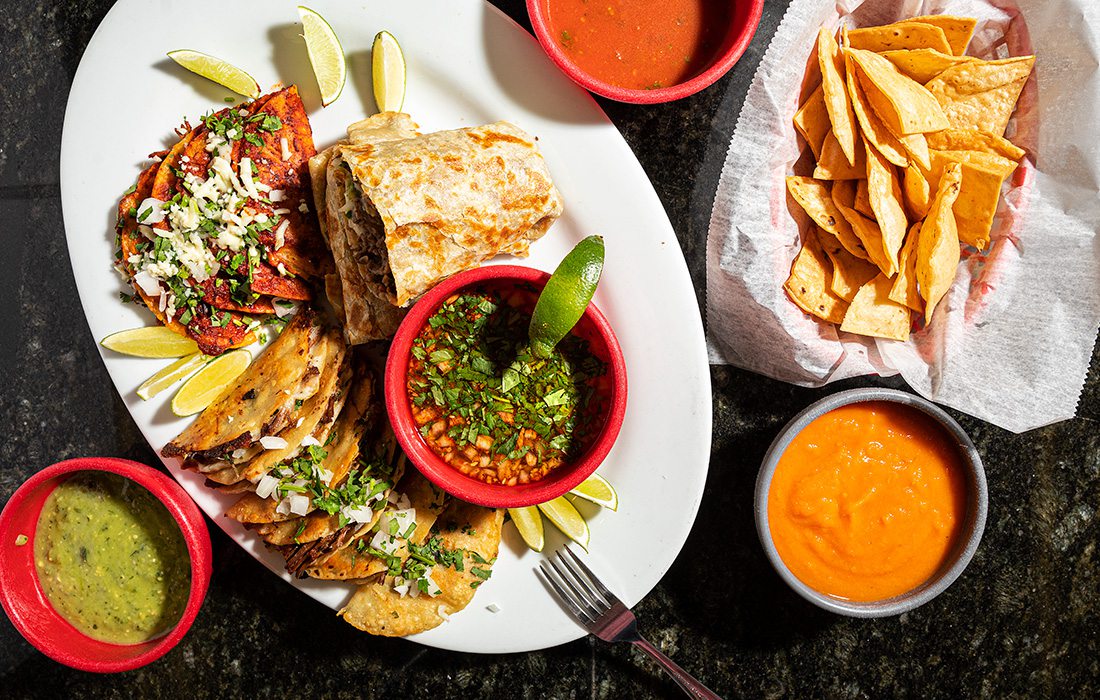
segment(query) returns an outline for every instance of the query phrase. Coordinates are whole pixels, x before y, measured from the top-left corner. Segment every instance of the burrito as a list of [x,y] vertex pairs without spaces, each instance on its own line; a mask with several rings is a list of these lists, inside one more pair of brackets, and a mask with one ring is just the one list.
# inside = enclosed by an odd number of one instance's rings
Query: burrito
[[447,276],[473,267],[501,253],[525,257],[531,243],[541,237],[562,213],[562,201],[533,137],[507,122],[420,135],[408,114],[386,112],[350,126],[349,139],[311,158],[315,199],[325,240],[333,253],[339,285],[328,279],[326,286],[334,306],[344,314],[347,339],[352,344],[391,337],[403,314],[402,308]]

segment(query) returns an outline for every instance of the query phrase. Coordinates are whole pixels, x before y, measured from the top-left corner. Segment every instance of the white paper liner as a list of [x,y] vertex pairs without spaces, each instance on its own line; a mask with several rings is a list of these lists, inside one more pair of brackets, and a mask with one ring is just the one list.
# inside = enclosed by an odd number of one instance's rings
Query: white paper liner
[[[919,394],[1017,433],[1073,417],[1088,369],[1100,319],[1100,151],[1100,3],[1089,0],[943,0],[923,2],[793,0],[758,68],[733,133],[714,203],[707,244],[707,321],[711,362],[731,364],[802,386],[817,386],[850,376],[899,374]],[[967,53],[986,59],[1035,53],[1037,63],[1005,135],[1029,152],[1005,189],[991,232],[992,245],[983,253],[965,249],[954,285],[939,307],[931,325],[902,342],[853,336],[807,316],[788,299],[782,287],[810,220],[786,196],[785,179],[801,152],[791,121],[797,107],[806,63],[820,26],[873,26],[920,14],[952,14],[976,17],[980,21]]]

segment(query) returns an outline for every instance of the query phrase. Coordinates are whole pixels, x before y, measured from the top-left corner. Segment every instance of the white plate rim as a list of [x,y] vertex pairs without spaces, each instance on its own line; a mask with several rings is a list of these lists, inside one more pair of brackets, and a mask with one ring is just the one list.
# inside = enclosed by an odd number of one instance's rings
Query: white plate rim
[[[581,180],[585,175],[562,174],[564,167],[551,157],[552,152],[562,148],[568,151],[573,139],[596,152],[604,150],[615,156],[605,165],[614,174],[630,182],[630,198],[615,209],[625,219],[645,221],[635,228],[648,228],[660,252],[646,252],[642,258],[634,254],[624,256],[632,264],[645,264],[649,257],[659,258],[662,280],[644,276],[642,286],[631,285],[632,290],[607,291],[616,278],[613,244],[618,240],[609,235],[609,268],[596,300],[612,321],[637,312],[621,297],[641,297],[654,306],[654,316],[664,321],[669,337],[675,332],[674,366],[667,371],[683,384],[677,388],[662,384],[660,388],[676,398],[666,405],[649,407],[645,417],[665,409],[686,409],[690,416],[669,416],[670,420],[684,420],[683,427],[690,432],[676,450],[669,451],[679,463],[662,465],[680,479],[683,489],[669,497],[674,502],[671,507],[662,503],[624,504],[619,513],[598,513],[593,521],[593,543],[589,561],[600,571],[628,605],[633,605],[651,590],[670,568],[688,536],[702,497],[709,465],[712,411],[709,368],[698,304],[687,267],[668,218],[647,177],[625,141],[589,95],[558,72],[537,46],[537,41],[501,11],[483,0],[465,0],[447,3],[443,0],[422,0],[374,10],[397,13],[428,9],[450,11],[462,21],[471,21],[466,15],[477,14],[481,30],[494,32],[494,42],[512,43],[524,68],[539,75],[539,89],[570,105],[566,113],[578,115],[577,123],[558,123],[556,114],[546,118],[519,107],[510,111],[525,114],[518,122],[527,129],[534,123],[559,187],[565,192],[573,180]],[[127,309],[122,313],[102,305],[105,268],[109,271],[110,258],[78,266],[96,246],[81,234],[100,228],[99,224],[85,222],[85,215],[99,211],[99,222],[105,212],[113,212],[121,187],[110,200],[88,204],[81,193],[94,185],[87,180],[87,157],[88,136],[87,111],[103,77],[95,74],[111,48],[104,48],[107,35],[118,29],[119,21],[142,14],[139,0],[122,0],[109,11],[90,40],[73,79],[65,115],[61,148],[61,195],[69,256],[87,321],[96,342],[111,331],[134,326],[135,310]],[[494,578],[484,585],[468,608],[437,629],[408,638],[431,647],[479,653],[500,653],[529,651],[557,645],[585,636],[584,630],[573,623],[559,606],[546,607],[540,598],[533,599],[530,616],[526,618],[504,609],[496,616],[483,608],[493,598],[510,592],[501,589],[513,575],[526,577],[523,590],[530,590],[530,581],[535,580],[532,568],[539,557],[532,552],[516,551],[510,559],[505,556],[509,546],[505,541]],[[164,434],[165,426],[157,424],[155,415],[133,395],[133,389],[159,366],[105,352],[101,346],[100,353],[118,392],[152,449],[159,450],[155,433]],[[195,474],[180,470],[174,460],[162,460],[172,475],[177,479],[213,521],[245,550],[287,581],[280,557],[264,550],[255,538],[237,524],[220,516],[225,502],[214,499]],[[628,544],[609,552],[600,548],[601,524],[609,523],[603,535],[609,539],[628,526],[624,521],[615,526],[614,517],[632,518],[640,523],[668,516],[667,510],[676,511],[668,528],[647,534],[664,545],[639,574],[638,559],[650,553],[630,551],[626,561],[622,550],[631,548]],[[295,586],[332,608],[340,607],[331,583],[289,581]],[[652,371],[644,380],[632,371],[630,403],[624,433],[637,413],[647,382],[658,382]],[[292,2],[277,10],[274,4],[259,5],[258,0],[248,0],[253,11],[268,13],[280,12],[279,21],[297,21]],[[108,172],[129,168],[131,182],[139,170],[131,160],[143,154],[127,151],[117,156],[117,166],[108,162],[101,167]],[[651,281],[675,298],[676,316],[670,315],[645,282]],[[634,464],[642,460],[629,460],[621,454],[638,452],[638,439],[620,449],[622,438],[607,462]],[[320,0],[311,5],[327,17],[349,11],[326,0]],[[567,214],[556,227],[572,227],[570,197],[566,197]],[[437,128],[462,126],[468,117],[459,116],[459,123],[443,118]],[[597,212],[582,196],[574,198],[582,212]],[[498,636],[470,635],[470,629],[493,628]],[[622,341],[624,335],[634,335],[636,320],[629,329],[615,325]],[[648,358],[649,349],[636,342],[636,356]],[[630,491],[630,483],[615,479],[619,492]],[[492,98],[506,105],[510,95],[493,93]],[[407,53],[420,42],[401,39]],[[482,85],[486,101],[492,91],[488,81]],[[342,100],[352,100],[347,89],[353,87],[350,79]],[[624,341],[629,370],[632,352]],[[136,369],[143,363],[150,368],[144,375]],[[180,46],[159,45],[160,53]],[[153,66],[135,66],[139,75]],[[656,455],[661,456],[661,444],[652,445]],[[216,5],[215,0],[203,0],[197,4]],[[332,139],[318,138],[319,148]],[[156,398],[165,404],[170,392]],[[396,14],[386,17],[392,25],[398,18]],[[154,84],[160,76],[146,73]],[[624,508],[634,508],[630,516],[623,515]],[[224,106],[211,101],[208,106],[215,109]],[[147,311],[139,315],[148,324]],[[424,56],[434,49],[425,45]],[[540,260],[544,269],[551,260]],[[325,114],[311,114],[311,121]],[[188,91],[180,82],[179,93]],[[150,140],[148,148],[155,148],[157,143]],[[526,48],[518,33],[528,40]],[[430,66],[426,65],[424,73],[430,76]],[[169,128],[158,124],[157,132]],[[649,431],[644,437],[656,439]],[[653,468],[648,464],[634,469]],[[516,620],[525,623],[517,629]],[[319,125],[314,121],[315,137]],[[161,6],[166,13],[174,10]],[[661,479],[670,475],[662,471]],[[666,396],[657,390],[658,398]]]

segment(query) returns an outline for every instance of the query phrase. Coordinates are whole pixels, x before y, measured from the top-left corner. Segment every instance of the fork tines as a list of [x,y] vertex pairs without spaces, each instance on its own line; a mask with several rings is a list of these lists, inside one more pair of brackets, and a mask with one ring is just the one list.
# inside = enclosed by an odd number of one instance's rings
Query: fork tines
[[562,601],[581,622],[590,625],[596,622],[613,607],[622,603],[609,591],[596,576],[567,546],[546,559],[540,562],[540,573]]

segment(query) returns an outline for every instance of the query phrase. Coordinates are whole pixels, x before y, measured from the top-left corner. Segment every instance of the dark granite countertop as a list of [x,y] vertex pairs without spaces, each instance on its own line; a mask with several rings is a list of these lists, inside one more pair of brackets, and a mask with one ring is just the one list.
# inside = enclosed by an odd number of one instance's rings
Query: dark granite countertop
[[[714,440],[707,492],[690,538],[669,574],[636,609],[645,633],[667,653],[725,697],[1096,697],[1100,692],[1100,519],[1100,356],[1095,355],[1076,419],[1018,436],[956,413],[986,460],[991,510],[982,546],[962,578],[948,592],[918,610],[895,618],[869,621],[841,618],[818,610],[791,593],[771,570],[756,539],[751,505],[753,483],[761,457],[778,428],[815,398],[850,386],[900,382],[863,379],[810,391],[725,367],[713,368]],[[235,697],[240,696],[618,698],[678,697],[675,688],[640,654],[587,639],[537,653],[505,656],[464,655],[362,635],[271,574],[214,527],[215,571],[206,604],[188,637],[163,659],[139,671],[104,678],[58,666],[26,644],[6,619],[0,619],[0,695],[7,697]],[[0,444],[0,499],[5,500],[24,479],[55,460],[81,455],[115,455],[157,464],[107,377],[81,311],[65,247],[58,187],[59,141],[69,83],[88,40],[111,0],[24,0],[5,3],[0,25],[0,229],[3,243],[0,258],[0,410],[4,439]],[[669,213],[698,289],[703,290],[705,232],[724,151],[753,71],[786,6],[769,0],[754,42],[736,68],[710,90],[676,103],[647,107],[601,102],[636,152]],[[496,2],[526,26],[522,1]],[[119,94],[104,99],[137,99],[130,86],[119,86]]]

